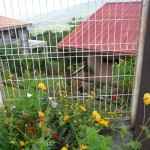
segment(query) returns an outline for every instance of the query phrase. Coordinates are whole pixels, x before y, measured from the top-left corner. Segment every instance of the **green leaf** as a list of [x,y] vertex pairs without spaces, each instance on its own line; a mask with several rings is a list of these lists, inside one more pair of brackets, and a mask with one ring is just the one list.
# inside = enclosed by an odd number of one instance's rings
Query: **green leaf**
[[142,148],[142,144],[136,140],[135,141],[133,140],[125,144],[125,148],[128,149],[137,150],[141,150]]

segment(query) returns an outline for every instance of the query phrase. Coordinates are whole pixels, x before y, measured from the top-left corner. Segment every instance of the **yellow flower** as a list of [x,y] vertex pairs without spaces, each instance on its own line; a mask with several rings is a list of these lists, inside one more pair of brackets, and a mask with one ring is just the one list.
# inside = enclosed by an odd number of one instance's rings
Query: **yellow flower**
[[39,83],[38,86],[39,89],[43,91],[44,90],[46,90],[46,86],[42,83]]
[[43,128],[42,124],[39,124],[39,128]]
[[94,117],[95,121],[99,122],[101,120],[101,116],[97,111],[93,111],[92,116],[93,114],[93,119]]
[[25,146],[25,145],[24,141],[20,141],[20,146],[23,146],[21,147]]
[[40,111],[38,111],[39,117],[43,119],[45,118],[45,114]]
[[12,74],[10,74],[9,77],[11,79],[15,76]]
[[150,93],[145,93],[143,99],[150,99]]
[[95,116],[99,113],[97,111],[93,111],[92,115],[93,113],[93,116]]
[[147,105],[149,105],[150,104],[150,100],[144,100],[144,104]]
[[68,150],[68,148],[66,147],[62,147],[61,150]]
[[97,122],[100,121],[101,117],[98,113],[95,117],[95,119]]
[[150,93],[145,93],[143,98],[144,102],[145,105],[149,105],[150,103]]
[[69,120],[69,116],[67,115],[64,116],[64,121],[68,121]]
[[86,150],[88,147],[85,145],[81,145],[80,148],[82,150]]
[[79,106],[79,107],[84,113],[86,110],[86,108],[82,106]]
[[59,112],[57,113],[60,115],[63,113]]
[[102,118],[99,122],[100,124],[105,126],[108,127],[109,121],[107,121],[103,119]]

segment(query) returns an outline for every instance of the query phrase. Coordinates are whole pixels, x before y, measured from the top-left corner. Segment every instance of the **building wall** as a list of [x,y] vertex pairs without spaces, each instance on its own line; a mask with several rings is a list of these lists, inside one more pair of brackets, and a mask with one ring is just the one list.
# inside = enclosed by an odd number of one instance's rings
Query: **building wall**
[[74,78],[79,79],[85,81],[96,81],[100,82],[107,83],[111,84],[112,83],[113,67],[113,62],[111,62],[114,58],[114,62],[115,61],[119,59],[118,57],[113,57],[113,59],[110,55],[108,58],[105,54],[105,56],[88,55],[86,60],[86,64],[88,68],[88,71],[85,71],[84,68],[77,72],[73,77]]
[[[29,49],[26,47],[29,47],[28,38],[28,32],[27,27],[23,27],[21,28],[22,27],[14,29],[6,30],[1,30],[0,33],[0,44],[5,44],[3,45],[10,44],[15,44],[21,46],[19,47],[25,50],[23,51],[27,51]],[[12,37],[12,31],[13,31],[15,36],[17,37],[13,38]]]
[[91,71],[90,73],[90,70],[86,71],[83,69],[85,68],[82,69],[79,71],[74,75],[73,74],[73,78],[78,79],[84,81],[86,81],[91,80],[89,81],[94,81],[94,75]]
[[109,64],[107,60],[106,62],[103,61],[109,59],[105,56],[90,56],[90,54],[87,58],[87,63],[88,67],[89,67],[93,70],[94,74],[94,77],[96,81],[106,83],[112,83],[112,69],[113,63],[109,62]]

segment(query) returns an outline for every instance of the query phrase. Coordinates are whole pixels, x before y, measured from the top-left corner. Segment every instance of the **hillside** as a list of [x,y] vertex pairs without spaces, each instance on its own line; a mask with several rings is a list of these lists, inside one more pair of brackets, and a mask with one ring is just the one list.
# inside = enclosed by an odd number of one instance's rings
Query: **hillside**
[[84,3],[76,5],[72,7],[66,8],[68,9],[52,11],[50,13],[37,15],[33,18],[31,18],[28,20],[26,21],[32,22],[32,24],[29,28],[30,33],[35,35],[36,34],[42,33],[48,30],[51,30],[55,32],[59,32],[66,30],[70,30],[70,25],[67,23],[70,22],[74,16],[77,20],[78,21],[83,21],[89,16],[97,9],[100,7],[100,0],[94,0],[96,1],[91,1]]

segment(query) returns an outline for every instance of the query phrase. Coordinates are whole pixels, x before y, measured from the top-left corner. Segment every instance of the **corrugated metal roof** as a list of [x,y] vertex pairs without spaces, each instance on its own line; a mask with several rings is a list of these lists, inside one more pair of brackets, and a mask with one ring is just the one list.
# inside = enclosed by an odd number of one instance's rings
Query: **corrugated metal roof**
[[85,21],[66,37],[60,42],[58,43],[58,47],[61,48],[69,48],[81,50],[89,50],[117,52],[132,54],[136,53],[138,45],[138,36],[140,23],[141,9],[142,3],[140,2],[116,2],[112,3],[107,3],[100,8],[94,13]]
[[28,25],[30,23],[22,21],[11,18],[6,17],[4,16],[0,16],[0,29],[7,28],[15,27]]

